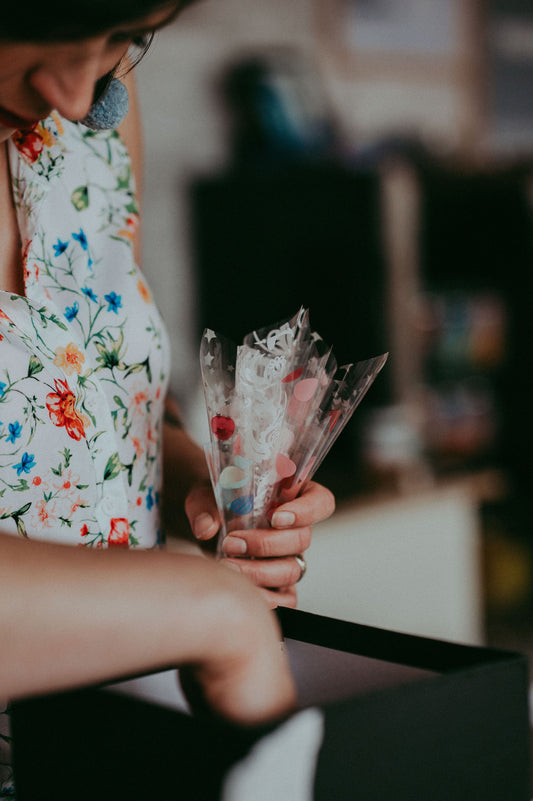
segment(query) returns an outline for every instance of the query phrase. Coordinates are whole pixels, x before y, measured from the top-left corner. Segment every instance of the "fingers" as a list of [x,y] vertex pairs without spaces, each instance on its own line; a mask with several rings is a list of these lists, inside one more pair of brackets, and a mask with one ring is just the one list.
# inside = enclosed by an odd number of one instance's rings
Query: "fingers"
[[223,541],[224,563],[246,575],[253,583],[261,589],[270,606],[296,606],[297,594],[294,586],[302,576],[302,568],[295,556],[305,552],[310,546],[312,533],[311,524],[327,518],[334,511],[335,503],[333,493],[320,485],[311,481],[299,497],[279,507],[272,519],[273,529],[234,530]]
[[302,569],[294,555],[269,559],[233,559],[225,557],[222,561],[224,565],[245,575],[257,586],[269,590],[273,590],[279,593],[289,591],[300,579],[302,575]]
[[231,533],[223,540],[223,551],[226,556],[238,558],[247,557],[252,557],[264,559],[280,557],[302,553],[310,547],[312,533],[310,527],[286,529],[282,531],[271,529],[238,530]]
[[298,600],[297,592],[294,586],[282,588],[276,590],[271,590],[263,588],[259,590],[262,595],[271,609],[274,609],[279,606],[292,608],[296,608]]
[[199,540],[208,540],[214,537],[220,528],[220,520],[213,492],[210,484],[197,484],[190,492],[185,501],[185,510],[192,530],[195,537]]
[[[328,518],[335,510],[335,500],[333,494],[326,488],[314,482],[309,482],[303,489],[297,498],[278,507],[272,518],[271,524],[274,529],[294,530],[303,529]],[[185,503],[185,508],[194,536],[199,540],[208,540],[214,537],[220,528],[220,518],[211,486],[207,484],[198,484],[190,492]],[[278,556],[301,552],[307,548],[310,543],[291,546],[289,542],[282,549],[282,541],[277,541],[278,551],[261,553],[254,552],[255,544],[248,545],[239,553],[235,549],[239,546],[235,544],[231,555]],[[249,537],[244,537],[246,543]]]
[[276,528],[283,528],[309,526],[324,520],[330,516],[335,510],[335,499],[332,492],[320,484],[310,481],[303,489],[297,498],[278,507],[272,518],[272,526]]
[[[282,637],[279,625],[261,596],[246,580],[234,580],[232,576],[229,584],[232,591],[222,602],[222,617],[230,621],[231,636],[218,624],[213,636],[200,638],[204,648],[203,655],[189,663],[189,668],[179,672],[185,680],[184,689],[196,712],[203,713],[211,711],[241,725],[256,725],[278,719],[293,710],[296,704],[296,693],[286,654],[280,646]],[[220,568],[219,574],[227,573]]]

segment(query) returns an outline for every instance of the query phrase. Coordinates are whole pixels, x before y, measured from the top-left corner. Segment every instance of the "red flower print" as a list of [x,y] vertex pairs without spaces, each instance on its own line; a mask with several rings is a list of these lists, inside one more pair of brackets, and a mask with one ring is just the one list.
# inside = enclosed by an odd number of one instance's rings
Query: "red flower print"
[[56,379],[54,382],[56,391],[48,394],[46,400],[46,406],[48,410],[50,418],[53,424],[59,427],[65,427],[67,434],[72,438],[78,441],[85,436],[85,426],[87,422],[86,418],[78,413],[75,408],[75,398],[74,394],[70,389],[66,381]]
[[39,279],[39,267],[35,262],[31,268],[27,267],[27,261],[23,271],[24,273],[24,281],[26,282],[33,277],[35,281]]
[[89,530],[87,524],[83,524],[83,525],[80,530],[81,537],[82,536],[86,536],[89,534]]
[[43,149],[44,145],[43,138],[34,130],[25,130],[16,132],[13,137],[15,145],[25,160],[31,163],[35,162],[38,158]]
[[22,261],[24,266],[25,266],[27,261],[29,252],[32,244],[32,240],[30,238],[25,244],[22,251]]
[[137,437],[132,437],[132,443],[137,457],[140,457],[144,451],[140,439]]
[[108,541],[109,546],[116,546],[129,547],[129,524],[127,518],[111,518],[111,526]]

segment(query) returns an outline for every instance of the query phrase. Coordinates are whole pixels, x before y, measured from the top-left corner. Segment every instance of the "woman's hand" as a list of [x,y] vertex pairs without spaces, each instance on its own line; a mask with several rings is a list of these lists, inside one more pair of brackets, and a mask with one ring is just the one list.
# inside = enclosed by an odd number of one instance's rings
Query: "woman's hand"
[[[243,725],[263,723],[283,717],[295,710],[297,706],[296,691],[286,655],[282,647],[282,635],[276,617],[268,608],[255,588],[241,577],[226,570],[217,563],[218,575],[225,574],[232,590],[226,597],[218,591],[218,608],[216,614],[211,604],[209,628],[218,632],[206,638],[206,658],[180,670],[181,683],[194,711],[200,713],[216,714]],[[198,561],[212,564],[212,560],[194,558]]]
[[[213,559],[156,550],[105,549],[99,551],[36,541],[0,533],[0,642],[6,643],[0,661],[0,685],[4,698],[15,699],[103,682],[173,666],[184,667],[193,677],[203,708],[244,726],[268,722],[290,713],[296,706],[295,690],[287,659],[280,646],[282,636],[275,616],[249,581],[225,569]],[[87,622],[87,610],[90,606],[90,626]]]
[[[329,517],[334,511],[335,503],[333,494],[319,483],[309,482],[297,498],[280,506],[273,515],[271,528],[232,531],[223,542],[224,557],[223,562],[249,577],[261,590],[270,607],[283,606],[295,607],[297,602],[296,585],[303,573],[298,558],[309,548],[311,540],[311,526]],[[186,510],[195,538],[204,542],[212,539],[219,531],[220,521],[211,487],[204,483],[193,488],[186,501]]]

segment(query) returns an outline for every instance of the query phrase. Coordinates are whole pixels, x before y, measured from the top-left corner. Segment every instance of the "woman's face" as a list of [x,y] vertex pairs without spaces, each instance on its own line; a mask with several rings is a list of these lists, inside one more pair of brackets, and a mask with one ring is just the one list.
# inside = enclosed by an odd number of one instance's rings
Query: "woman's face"
[[69,42],[34,42],[0,41],[0,142],[7,140],[15,130],[30,127],[38,121],[47,117],[52,110],[56,110],[67,119],[80,120],[86,115],[93,102],[96,81],[115,67],[126,54],[132,43],[162,26],[169,18],[169,9],[153,13],[143,18],[88,38]]

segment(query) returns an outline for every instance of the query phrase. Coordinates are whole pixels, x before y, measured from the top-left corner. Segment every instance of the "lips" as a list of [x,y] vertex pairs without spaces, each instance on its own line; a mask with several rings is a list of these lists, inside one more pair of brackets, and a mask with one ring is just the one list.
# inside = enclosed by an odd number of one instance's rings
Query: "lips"
[[22,129],[28,129],[33,127],[39,120],[29,120],[15,115],[2,107],[0,107],[0,126],[5,128]]

